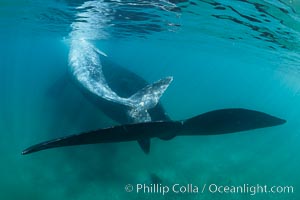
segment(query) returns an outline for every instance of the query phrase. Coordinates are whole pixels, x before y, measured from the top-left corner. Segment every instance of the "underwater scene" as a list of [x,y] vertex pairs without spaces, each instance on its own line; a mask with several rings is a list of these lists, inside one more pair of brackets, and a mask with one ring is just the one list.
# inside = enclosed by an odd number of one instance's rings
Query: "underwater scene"
[[1,157],[0,178],[0,200],[24,199],[37,200],[133,200],[144,199],[191,200],[200,199],[245,200],[249,199],[266,200],[298,200],[300,184],[300,93],[300,1],[293,0],[0,0],[0,153]]

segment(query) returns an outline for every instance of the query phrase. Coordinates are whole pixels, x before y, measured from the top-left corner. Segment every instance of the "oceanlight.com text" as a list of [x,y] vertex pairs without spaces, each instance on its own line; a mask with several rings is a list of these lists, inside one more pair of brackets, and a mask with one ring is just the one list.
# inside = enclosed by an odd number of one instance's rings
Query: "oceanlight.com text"
[[232,185],[209,184],[182,184],[176,183],[171,185],[157,184],[134,184],[136,185],[128,184],[125,187],[125,191],[139,194],[143,193],[144,194],[158,194],[165,195],[170,193],[185,194],[202,194],[206,193],[217,194],[247,194],[252,196],[258,194],[294,194],[294,187],[286,185],[287,186],[273,186],[258,184],[252,185],[250,184]]

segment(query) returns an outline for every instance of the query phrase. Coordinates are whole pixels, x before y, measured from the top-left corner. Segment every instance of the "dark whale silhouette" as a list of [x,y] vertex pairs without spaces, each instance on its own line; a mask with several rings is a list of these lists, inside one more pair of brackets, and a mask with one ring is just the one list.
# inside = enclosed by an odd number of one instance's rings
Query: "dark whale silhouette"
[[122,125],[98,130],[64,137],[48,141],[29,147],[22,152],[23,155],[51,148],[88,144],[105,143],[117,142],[136,141],[142,140],[149,142],[144,145],[150,150],[150,140],[152,138],[159,138],[165,140],[171,139],[177,136],[214,135],[232,133],[280,125],[287,121],[273,116],[272,116],[262,112],[238,108],[233,108],[231,109],[224,109],[208,112],[186,120],[176,121],[155,121],[131,124]]

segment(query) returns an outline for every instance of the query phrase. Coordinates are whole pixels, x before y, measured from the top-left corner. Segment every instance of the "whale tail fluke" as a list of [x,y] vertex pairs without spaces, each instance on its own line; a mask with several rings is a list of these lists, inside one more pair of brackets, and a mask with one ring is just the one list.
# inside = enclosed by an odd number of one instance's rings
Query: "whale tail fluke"
[[121,125],[89,132],[67,136],[48,141],[29,147],[22,152],[23,155],[51,148],[88,144],[107,143],[115,142],[138,141],[144,152],[149,154],[150,148],[150,138],[159,138],[165,140],[169,140],[177,136],[200,135],[214,135],[246,131],[280,125],[286,123],[286,120],[278,118],[262,112],[252,110],[237,108],[231,108],[229,109],[224,109],[211,111],[182,121],[166,121],[142,122],[138,123]]
[[278,118],[262,112],[240,108],[235,108],[231,109],[224,109],[216,110],[204,113],[200,115],[182,121],[183,125],[184,135],[202,135],[214,135],[230,133],[250,130],[280,125],[285,123],[286,120]]
[[140,90],[136,93],[132,95],[129,99],[132,103],[132,106],[128,114],[133,118],[135,123],[151,121],[151,118],[148,112],[148,109],[154,108],[158,103],[161,97],[172,81],[174,77],[167,77],[165,78],[160,80],[152,84],[150,84]]

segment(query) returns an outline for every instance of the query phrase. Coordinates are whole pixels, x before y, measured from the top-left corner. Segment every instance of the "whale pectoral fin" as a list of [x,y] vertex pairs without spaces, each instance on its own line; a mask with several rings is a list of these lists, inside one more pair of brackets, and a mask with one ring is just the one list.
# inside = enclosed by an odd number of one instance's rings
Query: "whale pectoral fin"
[[138,143],[143,151],[145,152],[143,153],[149,154],[150,150],[150,142],[151,144],[150,139],[140,139],[142,140],[138,140]]

